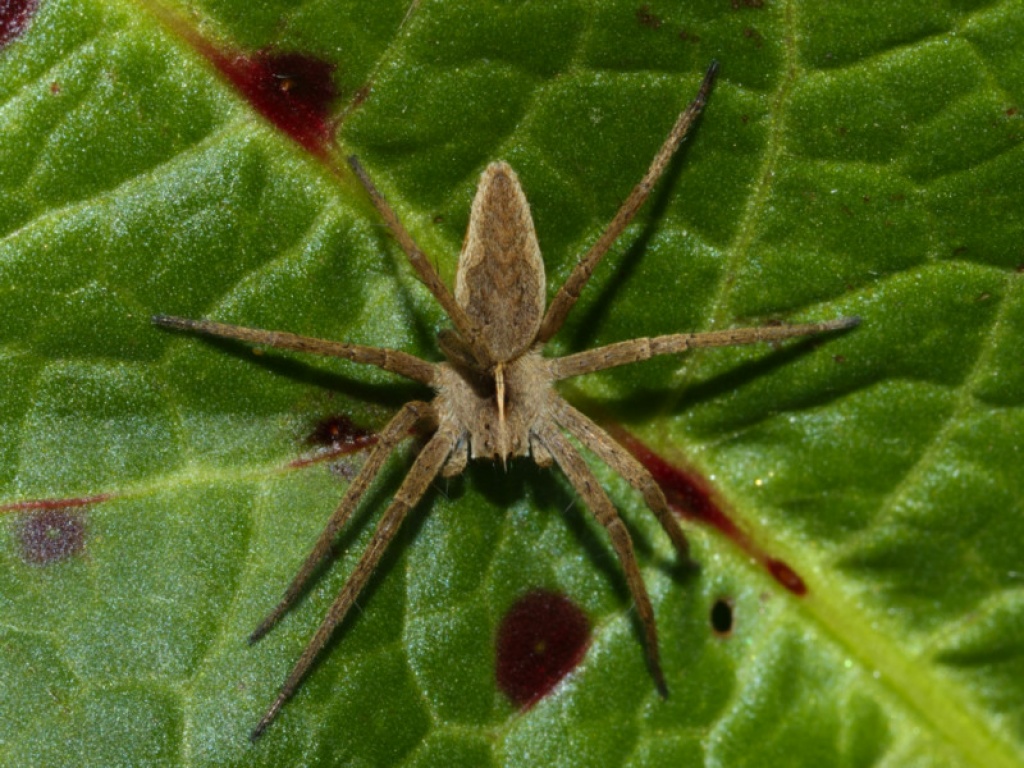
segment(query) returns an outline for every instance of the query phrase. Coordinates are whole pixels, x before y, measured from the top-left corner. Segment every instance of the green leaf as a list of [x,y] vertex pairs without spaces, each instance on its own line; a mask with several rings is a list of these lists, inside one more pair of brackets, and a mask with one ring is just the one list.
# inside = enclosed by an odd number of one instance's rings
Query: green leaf
[[[21,2],[1,6],[0,110],[0,762],[4,765],[611,765],[1024,766],[1024,346],[1024,58],[1024,4],[1018,1],[877,2],[421,3],[45,0],[15,29]],[[417,446],[399,451],[339,542],[339,556],[267,638],[249,647],[246,636],[279,598],[364,456],[304,464],[320,450],[306,440],[325,418],[379,429],[404,401],[430,394],[375,369],[206,341],[153,328],[149,316],[164,312],[397,348],[435,360],[443,313],[414,275],[341,159],[355,152],[449,283],[480,170],[499,157],[514,165],[531,200],[552,294],[640,176],[712,58],[722,70],[706,112],[645,209],[599,269],[549,353],[558,355],[636,336],[858,314],[864,323],[853,331],[775,348],[708,349],[570,381],[561,391],[584,410],[699,478],[742,536],[687,520],[697,570],[679,572],[665,536],[626,482],[592,462],[631,527],[658,618],[669,699],[657,697],[624,581],[607,541],[559,474],[516,461],[507,470],[474,464],[461,479],[439,481],[416,510],[324,655],[259,743],[247,739],[344,581]],[[495,636],[515,599],[538,587],[562,593],[585,612],[593,632],[581,665],[533,707],[522,712],[495,684]],[[295,141],[221,71],[259,57],[301,54],[332,67],[330,121]],[[773,577],[768,561],[791,568],[807,592]],[[279,87],[305,87],[301,73]]]

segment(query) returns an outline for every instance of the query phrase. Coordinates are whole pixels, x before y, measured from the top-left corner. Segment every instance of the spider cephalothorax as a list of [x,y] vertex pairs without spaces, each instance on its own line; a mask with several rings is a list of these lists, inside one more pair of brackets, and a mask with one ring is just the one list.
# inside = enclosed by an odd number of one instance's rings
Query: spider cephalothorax
[[154,317],[158,325],[371,364],[425,384],[436,392],[432,402],[408,402],[390,421],[279,604],[250,635],[251,642],[261,638],[293,604],[393,449],[418,424],[433,431],[374,532],[370,543],[322,623],[251,737],[258,738],[295,690],[336,626],[344,619],[406,515],[439,473],[451,477],[462,472],[470,458],[506,459],[529,455],[541,466],[558,464],[597,520],[604,526],[620,561],[644,629],[647,661],[659,692],[665,694],[654,615],[626,527],[592,471],[564,434],[573,436],[638,490],[684,559],[688,542],[656,482],[637,460],[591,420],[564,400],[552,385],[558,380],[700,346],[724,346],[776,340],[854,326],[856,317],[803,325],[784,325],[634,339],[559,358],[544,357],[542,348],[561,326],[597,264],[632,219],[706,101],[717,67],[711,64],[696,98],[679,117],[643,178],[547,307],[544,267],[527,201],[516,175],[505,162],[492,163],[484,170],[472,207],[468,231],[459,260],[454,294],[446,287],[354,156],[348,161],[417,272],[451,318],[455,329],[440,333],[438,342],[447,362],[431,363],[404,352],[168,316]]

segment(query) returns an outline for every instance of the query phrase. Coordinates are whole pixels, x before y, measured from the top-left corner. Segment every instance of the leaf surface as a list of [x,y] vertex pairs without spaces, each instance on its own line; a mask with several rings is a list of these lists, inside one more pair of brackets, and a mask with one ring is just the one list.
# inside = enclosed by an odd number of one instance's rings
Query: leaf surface
[[[1018,0],[921,3],[740,2],[544,4],[49,0],[0,5],[0,421],[0,763],[7,765],[440,765],[1015,766],[1024,764],[1024,472],[1024,226],[1024,6]],[[342,160],[355,152],[450,285],[479,172],[497,158],[515,167],[531,203],[552,294],[642,173],[712,58],[723,66],[707,110],[645,209],[598,270],[549,354],[563,354],[638,336],[859,314],[864,324],[850,332],[780,346],[701,350],[566,382],[561,391],[581,409],[695,479],[717,519],[686,517],[697,569],[676,568],[668,540],[627,483],[592,461],[631,529],[657,614],[670,698],[657,697],[624,581],[606,539],[560,475],[517,461],[508,470],[474,464],[462,478],[434,483],[304,685],[256,746],[247,738],[346,578],[419,443],[399,450],[339,541],[337,557],[275,630],[253,647],[245,639],[281,594],[366,455],[359,449],[319,462],[330,426],[379,430],[404,402],[430,393],[378,370],[167,333],[148,322],[158,312],[403,349],[436,361],[444,315],[412,272]],[[496,685],[498,629],[518,598],[540,589],[562,595],[585,614],[591,636],[578,667],[525,710]]]

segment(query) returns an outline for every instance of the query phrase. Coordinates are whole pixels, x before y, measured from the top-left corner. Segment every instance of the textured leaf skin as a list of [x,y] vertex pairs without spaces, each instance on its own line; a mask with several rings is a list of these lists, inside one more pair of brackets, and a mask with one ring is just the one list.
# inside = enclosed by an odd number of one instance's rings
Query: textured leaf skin
[[[1024,764],[1024,450],[1024,62],[1022,2],[866,2],[442,3],[265,2],[146,3],[46,0],[0,50],[0,438],[0,765],[149,765],[1012,766]],[[726,537],[691,523],[696,571],[673,569],[670,547],[635,494],[605,471],[602,476],[634,531],[659,620],[670,699],[655,696],[622,578],[605,541],[559,476],[516,463],[507,474],[485,464],[436,489],[419,509],[321,662],[258,746],[246,739],[353,564],[342,555],[270,637],[250,648],[244,639],[285,586],[361,458],[293,468],[318,420],[339,413],[373,429],[420,389],[375,371],[169,335],[148,325],[157,311],[402,348],[434,359],[443,315],[411,273],[339,158],[354,151],[450,281],[480,169],[499,157],[514,165],[530,198],[551,286],[558,285],[640,174],[712,57],[723,69],[709,107],[668,178],[593,282],[552,349],[557,354],[636,336],[779,320],[861,315],[857,331],[778,349],[710,350],[568,382],[564,394],[601,420],[623,425],[669,460],[703,475],[726,511],[760,548],[790,565],[808,584],[805,598],[786,591]],[[595,631],[582,665],[544,700],[521,714],[494,685],[494,631],[517,596],[541,586],[566,594],[585,610]],[[319,157],[280,132],[229,85],[206,55],[211,50],[300,52],[334,65],[336,144]],[[25,556],[26,501],[63,498],[85,533],[82,551],[41,566]],[[358,551],[413,449],[397,455],[338,550]],[[733,606],[733,631],[716,636],[708,616],[720,598]]]

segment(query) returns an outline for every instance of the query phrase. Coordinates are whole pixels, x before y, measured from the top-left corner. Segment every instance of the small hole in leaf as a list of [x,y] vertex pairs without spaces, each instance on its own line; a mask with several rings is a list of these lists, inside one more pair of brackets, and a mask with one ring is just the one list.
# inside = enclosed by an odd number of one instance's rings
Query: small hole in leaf
[[527,709],[546,695],[582,660],[589,642],[590,632],[589,622],[581,609],[565,595],[546,590],[534,590],[523,596],[512,605],[501,622],[497,635],[496,672],[498,686],[515,704]]
[[725,636],[731,634],[734,619],[732,602],[724,598],[719,598],[713,605],[710,612],[710,621],[713,631],[720,636]]

